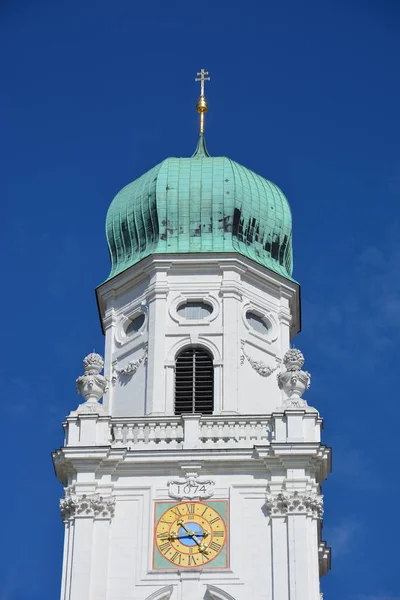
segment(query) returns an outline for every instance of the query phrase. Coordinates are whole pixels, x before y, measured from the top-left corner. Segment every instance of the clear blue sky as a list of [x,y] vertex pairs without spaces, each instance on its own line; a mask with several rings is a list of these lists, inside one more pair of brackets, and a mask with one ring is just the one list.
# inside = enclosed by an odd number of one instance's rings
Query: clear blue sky
[[313,383],[307,398],[325,417],[324,442],[333,447],[333,472],[323,490],[326,496],[324,536],[333,549],[333,569],[323,581],[325,600],[398,600],[399,456],[398,353],[400,332],[400,147],[400,5],[398,0],[229,0],[135,2],[131,0],[3,0],[0,7],[1,93],[1,180],[2,222],[0,244],[2,283],[1,305],[2,460],[0,600],[53,600],[59,595],[63,531],[57,502],[63,491],[53,474],[49,451],[63,444],[61,421],[80,401],[74,389],[83,356],[94,348],[103,353],[103,343],[93,289],[109,275],[109,261],[104,232],[106,209],[118,190],[167,156],[189,156],[195,148],[197,131],[195,72],[202,67],[209,69],[207,141],[210,154],[228,156],[279,184],[288,197],[293,211],[295,276],[302,285],[303,330],[294,343],[303,350]]

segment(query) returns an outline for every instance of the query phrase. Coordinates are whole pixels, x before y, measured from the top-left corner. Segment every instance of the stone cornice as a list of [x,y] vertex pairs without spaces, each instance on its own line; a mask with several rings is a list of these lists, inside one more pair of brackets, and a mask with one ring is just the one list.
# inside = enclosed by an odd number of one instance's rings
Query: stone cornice
[[[56,475],[65,486],[69,476],[80,470],[83,465],[94,473],[126,473],[133,472],[147,474],[164,474],[167,468],[172,475],[177,462],[188,462],[193,460],[193,449],[167,449],[153,450],[139,449],[129,450],[125,447],[97,446],[99,447],[76,446],[62,448],[52,454]],[[218,453],[213,449],[196,449],[196,461],[206,461],[209,472],[218,472],[220,468],[239,472],[243,469],[267,473],[283,467],[292,467],[295,462],[298,467],[310,469],[316,473],[317,480],[321,483],[329,473],[326,455],[323,451],[324,447],[319,444],[289,444],[288,455],[283,456],[272,450],[269,445],[245,448],[218,449]]]
[[264,458],[267,466],[275,458],[280,464],[286,468],[292,468],[296,466],[306,465],[316,473],[318,482],[322,483],[331,471],[331,449],[328,447],[318,442],[312,443],[303,442],[291,443],[281,443],[271,442],[270,447],[266,448],[258,446],[254,447],[260,457]]
[[304,493],[296,491],[290,492],[285,491],[274,495],[267,493],[266,498],[266,505],[269,511],[271,517],[280,516],[305,514],[317,518],[321,518],[323,514],[323,499],[322,495],[304,492]]
[[188,255],[176,254],[154,254],[149,256],[97,287],[96,291],[101,314],[104,310],[103,304],[105,295],[111,290],[120,294],[125,285],[131,286],[142,279],[145,273],[147,277],[155,270],[167,271],[172,267],[178,266],[194,265],[198,268],[208,269],[211,264],[217,265],[222,270],[235,270],[242,273],[246,271],[246,277],[254,277],[258,280],[262,276],[265,285],[271,284],[275,286],[278,285],[282,293],[286,293],[290,299],[294,293],[298,297],[299,284],[282,276],[244,256],[237,253],[217,253],[192,253]]
[[100,519],[110,519],[114,516],[115,504],[115,498],[111,496],[104,497],[98,494],[94,494],[88,495],[84,494],[81,496],[74,495],[67,492],[66,497],[60,500],[60,506],[61,516],[64,522],[68,522],[74,518],[81,517],[90,517]]

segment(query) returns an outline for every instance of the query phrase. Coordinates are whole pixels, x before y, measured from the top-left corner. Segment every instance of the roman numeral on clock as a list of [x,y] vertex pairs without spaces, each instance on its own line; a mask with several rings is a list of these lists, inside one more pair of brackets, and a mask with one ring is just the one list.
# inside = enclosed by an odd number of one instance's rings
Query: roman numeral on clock
[[159,547],[160,552],[165,555],[168,550],[171,549],[171,544],[168,542],[162,543]]
[[186,506],[188,514],[194,514],[195,512],[195,504],[186,504]]
[[215,551],[217,552],[221,549],[222,545],[216,542],[211,542],[211,544],[209,546],[210,549]]
[[216,517],[210,521],[210,524],[213,524],[220,520],[220,517]]
[[194,556],[190,556],[189,554],[188,559],[188,566],[196,566],[196,561]]
[[213,537],[224,537],[224,532],[222,531],[214,531],[213,533]]
[[181,564],[181,560],[182,556],[179,552],[176,551],[172,557],[170,559],[171,561],[176,563]]
[[171,512],[175,514],[175,515],[179,517],[180,516],[182,516],[182,514],[179,509],[179,507],[175,507],[177,508],[171,508]]

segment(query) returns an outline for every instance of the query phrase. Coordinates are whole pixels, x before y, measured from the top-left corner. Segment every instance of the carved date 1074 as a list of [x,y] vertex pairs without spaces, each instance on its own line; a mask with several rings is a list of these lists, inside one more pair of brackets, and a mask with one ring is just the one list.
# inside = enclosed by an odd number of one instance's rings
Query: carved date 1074
[[187,473],[185,479],[170,480],[168,483],[168,492],[171,498],[182,499],[207,498],[212,496],[214,492],[214,481],[199,478],[197,473]]

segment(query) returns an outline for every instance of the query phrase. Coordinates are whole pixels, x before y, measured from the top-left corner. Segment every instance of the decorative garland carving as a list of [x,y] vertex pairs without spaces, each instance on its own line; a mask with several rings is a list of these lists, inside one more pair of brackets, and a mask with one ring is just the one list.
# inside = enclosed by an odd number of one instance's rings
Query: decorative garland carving
[[214,493],[214,489],[215,481],[198,478],[198,474],[194,472],[189,472],[185,475],[185,479],[181,479],[171,480],[167,482],[169,496],[175,499],[192,499],[196,498],[203,499],[211,497]]
[[115,498],[112,496],[104,497],[98,494],[77,496],[67,493],[66,497],[60,500],[60,506],[61,516],[64,522],[66,522],[76,517],[90,516],[94,518],[107,518],[111,519],[114,515],[115,507]]
[[143,355],[139,359],[129,362],[126,367],[121,369],[117,369],[114,365],[111,380],[112,385],[115,385],[119,377],[131,377],[135,374],[142,363],[146,363],[148,354],[148,347],[147,342],[144,347],[144,351]]
[[240,363],[242,366],[246,358],[251,366],[259,375],[263,377],[267,377],[271,375],[278,368],[279,364],[278,361],[275,367],[271,367],[267,365],[262,361],[256,361],[247,354],[245,350],[245,340],[241,340],[241,350]]
[[288,514],[305,514],[316,517],[321,518],[323,514],[323,496],[315,493],[306,493],[302,494],[297,491],[292,492],[281,492],[276,495],[268,494],[266,496],[266,505],[272,516],[284,516]]

